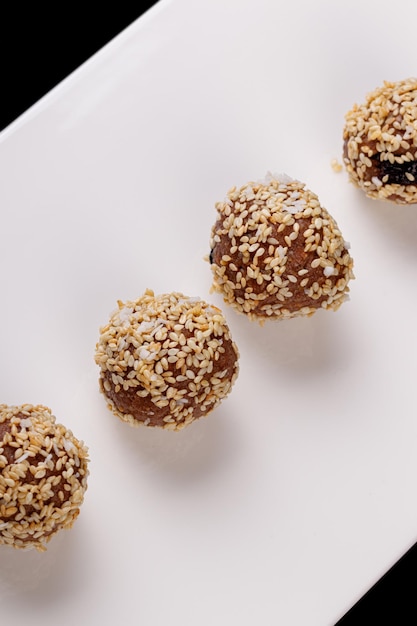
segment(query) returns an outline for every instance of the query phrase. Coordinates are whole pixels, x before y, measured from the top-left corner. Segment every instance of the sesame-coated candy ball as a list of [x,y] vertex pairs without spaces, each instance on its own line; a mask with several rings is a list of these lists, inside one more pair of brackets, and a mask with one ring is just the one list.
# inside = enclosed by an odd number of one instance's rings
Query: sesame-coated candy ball
[[238,374],[238,349],[232,340],[228,326],[220,310],[198,298],[192,298],[176,292],[155,296],[152,290],[148,290],[136,301],[119,302],[117,310],[112,314],[108,323],[100,329],[100,336],[96,347],[95,360],[100,368],[100,388],[107,400],[109,408],[122,420],[134,426],[141,424],[179,431],[198,418],[208,414],[229,394]]
[[348,248],[334,219],[321,205],[317,196],[302,183],[287,176],[268,174],[265,180],[246,184],[239,188],[234,187],[229,191],[225,200],[216,204],[217,219],[212,228],[210,243],[210,260],[213,277],[213,290],[222,294],[225,302],[253,320],[282,319],[298,316],[310,316],[319,308],[337,310],[346,299],[349,290],[348,283],[353,276],[353,263]]
[[34,547],[40,551],[44,551],[48,542],[59,530],[71,528],[80,511],[87,485],[88,469],[88,451],[83,442],[76,439],[70,430],[57,423],[49,408],[39,405],[8,406],[1,403],[0,408],[0,543],[18,548]]
[[368,94],[363,104],[354,106],[345,116],[346,120],[343,133],[343,157],[350,181],[365,192],[370,198],[390,201],[399,204],[417,203],[417,78],[411,78],[394,82],[385,81],[383,85]]

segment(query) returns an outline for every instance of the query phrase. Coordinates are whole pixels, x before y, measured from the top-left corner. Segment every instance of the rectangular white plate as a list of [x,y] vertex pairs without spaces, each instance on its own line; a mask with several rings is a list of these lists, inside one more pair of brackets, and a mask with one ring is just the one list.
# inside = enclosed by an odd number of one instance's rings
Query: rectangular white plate
[[[417,209],[369,201],[329,164],[334,157],[341,161],[343,114],[382,81],[409,77],[415,73],[415,21],[417,10],[414,0],[366,2],[243,0],[162,0],[0,134],[0,204],[3,218],[0,260],[2,375],[0,402],[45,404],[90,447],[91,475],[84,505],[73,529],[54,538],[45,554],[0,548],[0,598],[2,622],[20,626],[128,623],[147,625],[332,626],[417,539],[417,421],[415,401]],[[282,172],[306,182],[336,219],[354,256],[356,280],[351,284],[351,300],[338,311],[259,327],[224,307],[221,297],[210,293],[211,272],[205,260],[216,203],[231,186],[262,178],[268,170]],[[231,395],[214,413],[180,433],[129,428],[109,412],[98,390],[94,351],[99,329],[119,300],[136,299],[148,286],[157,293],[180,291],[212,301],[223,309],[241,353],[241,373]]]

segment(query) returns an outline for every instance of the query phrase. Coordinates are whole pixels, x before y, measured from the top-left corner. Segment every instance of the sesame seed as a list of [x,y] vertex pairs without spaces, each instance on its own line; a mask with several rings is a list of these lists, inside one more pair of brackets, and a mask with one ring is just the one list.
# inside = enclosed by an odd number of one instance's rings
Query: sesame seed
[[334,172],[338,173],[342,171],[343,169],[343,167],[336,158],[333,158],[330,163],[332,168]]

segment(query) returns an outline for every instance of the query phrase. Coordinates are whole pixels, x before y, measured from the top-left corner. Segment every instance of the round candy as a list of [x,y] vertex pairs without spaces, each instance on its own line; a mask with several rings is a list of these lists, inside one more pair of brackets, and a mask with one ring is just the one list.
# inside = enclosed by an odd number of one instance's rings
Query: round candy
[[210,243],[211,248],[210,259],[213,276],[213,290],[222,294],[225,302],[253,320],[282,319],[298,316],[310,316],[319,308],[337,310],[347,298],[349,281],[353,276],[353,262],[348,251],[348,247],[334,219],[321,205],[317,196],[302,183],[287,176],[268,174],[265,180],[246,184],[239,188],[234,187],[229,191],[225,200],[216,204],[218,217],[212,228]]
[[368,94],[364,103],[353,107],[346,115],[346,121],[343,134],[344,144],[343,149],[345,165],[351,181],[371,198],[391,201],[400,204],[417,203],[417,79],[412,78],[396,82],[385,81],[383,85]]
[[8,406],[3,403],[0,407],[0,544],[6,544],[18,548],[36,547],[40,552],[46,549],[46,544],[59,530],[71,528],[79,513],[87,486],[88,465],[88,451],[84,443],[76,439],[70,430],[57,423],[49,408],[39,405]]
[[180,430],[198,418],[208,414],[228,395],[238,374],[238,349],[232,340],[228,326],[220,310],[198,298],[191,298],[176,292],[155,296],[152,290],[147,290],[143,296],[134,301],[119,302],[117,310],[112,314],[108,323],[100,329],[100,336],[96,348],[95,359],[100,368],[100,388],[107,400],[110,409],[122,420],[134,426],[141,424],[173,430]]

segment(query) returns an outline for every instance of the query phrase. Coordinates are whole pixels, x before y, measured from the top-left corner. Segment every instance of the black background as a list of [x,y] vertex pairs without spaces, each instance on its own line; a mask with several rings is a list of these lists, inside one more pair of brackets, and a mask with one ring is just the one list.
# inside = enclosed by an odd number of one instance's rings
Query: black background
[[[0,111],[0,131],[6,127],[57,84],[152,6],[156,2],[141,2],[141,8],[126,8],[125,3],[101,5],[98,13],[76,11],[72,4],[69,8],[61,2],[46,8],[38,7],[39,3],[29,3],[23,7],[18,3],[11,8],[0,9],[2,33],[0,39],[0,52],[2,61]],[[346,614],[336,626],[350,626],[364,624],[392,624],[396,626],[417,624],[417,545],[411,548]]]
[[127,2],[102,4],[97,12],[76,9],[76,5],[65,3],[45,3],[33,2],[25,4],[18,2],[0,9],[0,47],[1,69],[0,96],[0,131],[4,128],[115,36],[156,3],[142,0],[140,4],[134,3],[126,7]]

